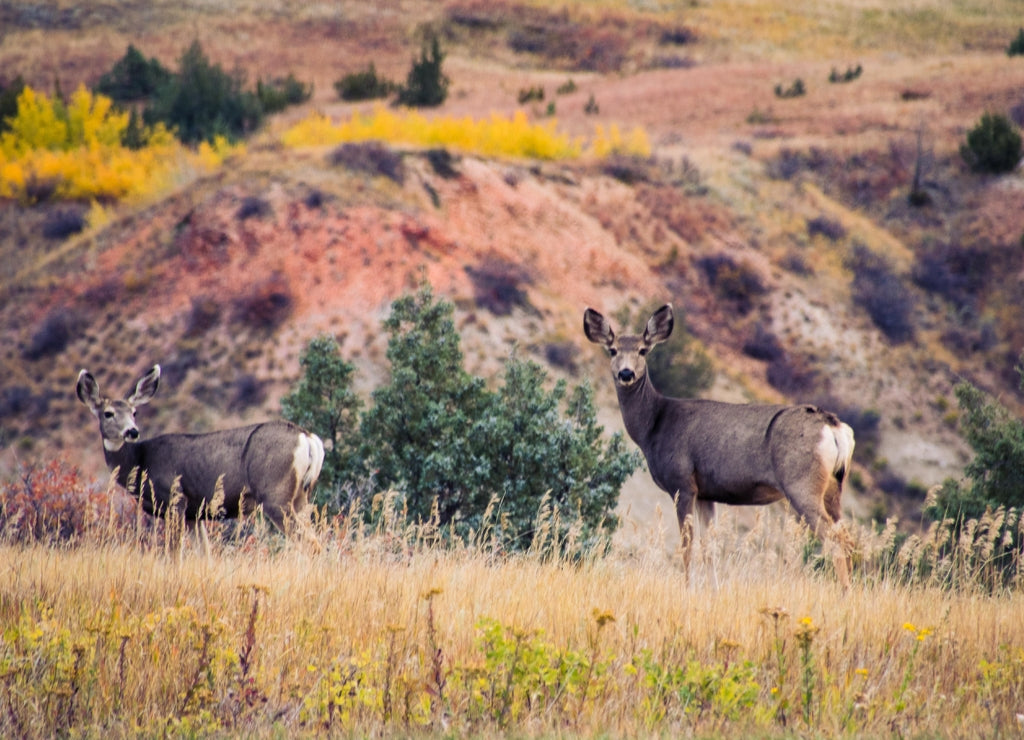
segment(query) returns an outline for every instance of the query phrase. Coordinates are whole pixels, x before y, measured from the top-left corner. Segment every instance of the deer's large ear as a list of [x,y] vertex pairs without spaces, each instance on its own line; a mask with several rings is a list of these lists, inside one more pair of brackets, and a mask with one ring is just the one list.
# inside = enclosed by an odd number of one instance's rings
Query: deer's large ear
[[648,321],[644,331],[644,341],[652,346],[664,341],[671,335],[674,325],[674,318],[672,308],[670,304],[666,304],[653,313]]
[[584,332],[589,341],[608,347],[614,342],[615,335],[607,319],[600,313],[590,308],[586,308],[584,315]]
[[138,406],[148,403],[154,396],[158,388],[161,371],[159,364],[153,366],[147,373],[140,378],[136,385],[134,393],[126,400],[133,406]]
[[101,398],[98,385],[94,377],[87,370],[82,369],[79,374],[76,386],[76,394],[80,401],[94,411],[101,405]]

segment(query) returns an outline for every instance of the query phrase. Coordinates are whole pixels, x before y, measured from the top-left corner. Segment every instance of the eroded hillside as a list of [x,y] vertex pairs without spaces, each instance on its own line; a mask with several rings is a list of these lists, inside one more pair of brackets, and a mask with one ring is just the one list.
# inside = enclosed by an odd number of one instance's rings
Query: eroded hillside
[[[423,152],[392,146],[404,165],[401,179],[332,162],[326,150],[284,148],[277,135],[301,110],[274,121],[217,174],[188,183],[153,203],[118,207],[107,224],[60,242],[39,239],[39,225],[61,204],[0,204],[3,221],[2,467],[60,455],[100,477],[101,457],[92,419],[72,393],[77,369],[88,366],[106,384],[123,390],[142,368],[159,361],[166,372],[159,403],[141,413],[144,430],[210,429],[279,414],[279,399],[296,379],[301,348],[317,332],[333,332],[359,370],[358,388],[366,393],[387,370],[379,324],[393,298],[425,281],[455,302],[469,368],[493,377],[514,346],[576,380],[593,379],[608,429],[620,428],[604,357],[582,338],[581,315],[587,304],[641,322],[643,310],[671,300],[715,360],[718,379],[710,394],[728,400],[804,400],[826,404],[861,424],[857,461],[863,486],[849,497],[856,515],[916,515],[922,489],[960,471],[968,452],[956,432],[952,385],[964,376],[1019,405],[1013,368],[1019,352],[1024,186],[1018,173],[992,179],[967,172],[956,154],[964,132],[985,109],[1007,110],[1020,103],[1024,65],[1007,58],[988,29],[965,52],[943,46],[940,56],[849,45],[829,55],[819,50],[776,51],[762,59],[701,25],[701,12],[594,25],[600,38],[615,26],[631,29],[618,67],[581,70],[488,44],[503,27],[455,22],[467,3],[436,13],[422,3],[393,3],[375,15],[348,8],[330,23],[305,11],[248,11],[233,19],[210,5],[143,23],[137,40],[169,58],[196,33],[215,55],[259,72],[277,64],[317,83],[312,107],[338,117],[352,109],[332,99],[329,82],[357,58],[375,58],[384,69],[402,69],[415,45],[417,21],[450,25],[448,69],[454,92],[441,112],[455,116],[507,114],[519,108],[516,92],[529,85],[553,88],[571,76],[577,89],[557,99],[558,127],[579,136],[600,125],[643,126],[655,146],[652,159],[558,163],[490,160],[455,152],[451,172]],[[133,31],[97,12],[44,38],[65,86],[108,66]],[[652,523],[663,497],[640,475],[623,502],[636,522]],[[5,63],[24,64],[40,29],[22,17],[0,46]],[[851,62],[855,53],[866,71],[847,86],[827,84],[828,68]],[[908,206],[910,180],[917,164],[926,167],[927,205]],[[810,83],[803,98],[777,99],[771,87],[798,77]],[[656,34],[685,28],[694,34],[665,51]],[[886,317],[899,315],[906,332],[893,334]],[[583,112],[590,96],[601,104],[599,114]],[[259,39],[247,53],[232,39]],[[870,300],[892,301],[872,317]],[[879,297],[868,289],[883,284],[894,292]],[[655,62],[670,52],[687,63]],[[195,30],[201,16],[217,33]],[[304,55],[294,41],[308,33]]]

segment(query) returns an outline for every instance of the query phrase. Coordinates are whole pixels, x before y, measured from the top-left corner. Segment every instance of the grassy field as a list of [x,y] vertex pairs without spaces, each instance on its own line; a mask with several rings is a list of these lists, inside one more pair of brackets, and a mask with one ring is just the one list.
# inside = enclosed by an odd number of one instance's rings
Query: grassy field
[[[250,736],[460,736],[970,737],[1017,736],[1024,710],[1024,640],[1019,617],[1024,604],[1019,590],[992,594],[967,577],[955,588],[895,575],[899,569],[883,565],[888,536],[860,533],[862,557],[854,586],[846,593],[807,554],[807,541],[795,525],[771,512],[747,532],[726,524],[708,535],[705,560],[688,580],[658,546],[599,559],[552,557],[541,552],[508,558],[486,543],[447,550],[436,545],[436,532],[403,525],[398,519],[374,530],[324,522],[319,533],[327,549],[315,555],[273,537],[255,536],[216,545],[210,557],[189,543],[178,552],[149,529],[95,527],[74,546],[5,544],[0,550],[4,571],[0,584],[0,733],[7,737]],[[978,538],[966,549],[981,552]]]
[[[62,456],[44,434],[64,429],[65,446],[80,454],[85,412],[70,393],[74,372],[85,363],[126,366],[155,351],[188,358],[202,369],[182,391],[185,427],[227,418],[223,404],[197,402],[195,388],[228,397],[232,370],[283,386],[296,362],[278,335],[251,334],[268,355],[223,341],[244,334],[230,310],[236,296],[213,283],[190,282],[222,300],[224,324],[202,340],[181,335],[188,301],[151,326],[135,325],[143,295],[184,272],[168,253],[225,244],[243,255],[244,278],[224,278],[232,288],[260,281],[250,247],[267,243],[274,271],[292,263],[323,270],[324,283],[296,282],[304,294],[349,295],[338,276],[417,267],[417,249],[435,266],[449,250],[458,276],[486,250],[466,235],[512,233],[538,255],[555,254],[569,231],[597,220],[642,254],[645,232],[692,234],[693,252],[664,249],[680,262],[748,242],[776,262],[805,253],[824,303],[849,300],[846,249],[858,240],[875,245],[909,274],[915,254],[905,246],[966,232],[985,244],[1014,245],[1020,238],[1013,196],[1019,183],[974,182],[940,159],[957,153],[961,131],[988,107],[1006,106],[1005,82],[1021,68],[1001,52],[1021,24],[1020,0],[920,0],[891,7],[879,0],[674,2],[581,1],[568,6],[598,50],[620,50],[621,61],[607,75],[573,63],[556,32],[537,53],[514,52],[508,44],[521,9],[504,9],[492,30],[458,28],[440,4],[414,0],[317,4],[211,0],[101,3],[48,2],[0,5],[0,60],[41,90],[93,82],[133,43],[170,65],[197,36],[216,62],[246,71],[250,81],[288,70],[317,85],[313,109],[338,122],[352,113],[332,95],[333,80],[370,62],[400,80],[428,22],[449,33],[454,95],[433,121],[456,133],[444,146],[495,156],[494,151],[457,145],[474,131],[458,121],[516,124],[524,141],[550,134],[643,126],[660,158],[692,145],[683,162],[704,168],[712,197],[681,196],[654,182],[633,189],[580,174],[567,183],[468,159],[462,179],[448,183],[411,154],[409,188],[344,171],[274,137],[193,187],[176,189],[164,203],[110,210],[111,222],[61,244],[37,238],[48,210],[23,208],[5,241],[11,313],[6,382],[50,405],[41,423],[17,433],[17,458]],[[442,548],[437,532],[392,518],[368,530],[341,519],[318,523],[323,553],[251,533],[216,545],[211,555],[170,545],[162,529],[135,517],[110,524],[110,491],[58,486],[51,508],[74,521],[74,535],[41,543],[10,497],[0,496],[0,737],[434,737],[1020,737],[1024,732],[1024,565],[1021,551],[1000,559],[1023,524],[998,512],[959,532],[942,522],[923,532],[853,528],[859,548],[852,590],[841,590],[823,559],[786,515],[771,509],[747,530],[725,515],[688,579],[660,541],[628,546],[602,558],[553,556],[549,548],[511,557],[484,536],[472,546]],[[820,369],[831,356],[835,387],[912,429],[924,414],[952,419],[934,360],[981,366],[980,356],[921,345],[910,358],[886,344],[867,343],[865,323],[847,319],[849,337],[834,345],[809,341]],[[64,307],[54,285],[73,258],[91,266],[75,277],[75,291],[109,301],[78,345],[30,363],[19,353]],[[927,121],[939,157],[932,173],[954,197],[939,201],[934,221],[889,218],[907,183],[899,157]],[[547,117],[512,119],[518,90],[544,82],[549,92],[572,77],[581,85],[576,98],[558,98],[559,129]],[[762,176],[762,164],[810,146],[819,147],[838,184],[826,189],[806,166],[790,181]],[[902,405],[842,383],[844,375],[888,361]],[[321,304],[359,342],[365,306],[386,303],[370,290],[347,304]],[[566,294],[577,343],[581,292],[562,274],[533,294],[560,308],[544,291]],[[1017,361],[1015,293],[988,305]],[[824,81],[830,68],[861,63],[866,77],[840,94]],[[812,86],[804,101],[772,98],[771,86],[801,74]],[[236,201],[267,196],[279,211],[272,219],[242,219]],[[610,248],[587,253],[617,275],[638,272]],[[849,235],[835,241],[809,234],[808,222],[825,215]],[[647,15],[672,32],[693,28],[697,42],[664,45]],[[703,318],[707,338],[742,324],[725,312]],[[882,184],[856,209],[842,195],[872,177]],[[440,193],[449,232],[431,214],[421,181]],[[622,194],[638,192],[669,213],[653,225],[644,200]],[[582,103],[594,88],[605,118],[590,117]],[[881,153],[851,171],[858,145]],[[308,120],[309,109],[279,123],[294,133]],[[891,444],[861,466],[900,459]],[[649,107],[633,90],[643,85],[666,104]],[[543,339],[562,331],[559,318],[531,332]],[[965,212],[964,221],[938,218],[951,203]],[[666,278],[646,291],[681,290]],[[541,17],[558,31],[561,15]],[[438,241],[416,246],[432,229]]]

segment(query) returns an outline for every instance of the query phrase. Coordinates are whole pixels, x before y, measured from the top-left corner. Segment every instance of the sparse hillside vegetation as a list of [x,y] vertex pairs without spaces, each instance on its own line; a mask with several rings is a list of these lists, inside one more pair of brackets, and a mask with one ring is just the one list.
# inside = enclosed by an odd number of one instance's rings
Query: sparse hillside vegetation
[[1011,120],[1005,115],[985,113],[976,126],[968,132],[966,143],[961,147],[961,155],[975,171],[1000,174],[1011,171],[1016,168],[1021,159],[1022,147],[1021,135]]
[[[1019,466],[1024,235],[1019,137],[1024,69],[1012,51],[1021,8],[1012,0],[887,7],[859,2],[622,3],[446,2],[188,5],[159,0],[147,3],[0,3],[0,363],[0,545],[17,570],[0,599],[0,734],[7,736],[298,735],[925,737],[1017,733],[1024,673],[1019,622],[1022,568]],[[823,551],[774,510],[721,511],[688,582],[672,555],[678,543],[669,501],[642,470],[623,483],[634,447],[611,436],[622,428],[606,364],[585,351],[579,318],[587,305],[628,320],[670,300],[687,326],[651,363],[661,390],[733,401],[810,402],[835,411],[856,429],[857,445],[844,506],[858,546],[852,590],[839,594]],[[139,412],[144,432],[206,431],[285,415],[319,431],[330,444],[314,522],[325,550],[315,556],[252,527],[212,522],[213,558],[173,552],[167,530],[111,485],[87,414],[70,392],[79,367],[94,369],[117,392],[154,361],[166,370],[165,404]],[[436,105],[389,107],[399,85],[428,91]],[[597,547],[613,521],[618,523],[610,551]],[[429,285],[441,307],[412,293]]]
[[396,83],[379,76],[372,61],[365,70],[347,74],[334,83],[335,90],[342,100],[352,102],[377,99],[387,97],[398,88]]

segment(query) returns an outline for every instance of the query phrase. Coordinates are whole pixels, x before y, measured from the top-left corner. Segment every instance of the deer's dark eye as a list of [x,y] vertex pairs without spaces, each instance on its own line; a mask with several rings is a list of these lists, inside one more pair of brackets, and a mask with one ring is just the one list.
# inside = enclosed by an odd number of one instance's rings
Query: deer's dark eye
[[618,354],[618,350],[614,348],[609,348],[609,355],[613,357],[617,355]]
[[647,348],[643,348],[639,350],[639,355],[642,356],[646,356],[649,350]]
[[111,410],[106,410],[104,413],[104,417],[108,419],[110,419],[114,418],[114,412],[110,411]]

